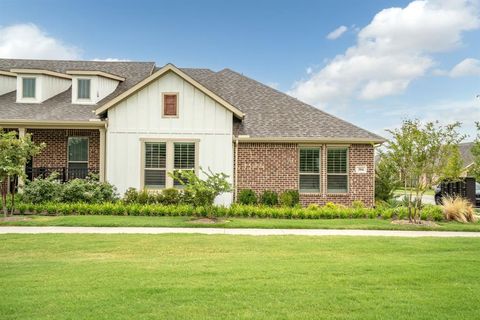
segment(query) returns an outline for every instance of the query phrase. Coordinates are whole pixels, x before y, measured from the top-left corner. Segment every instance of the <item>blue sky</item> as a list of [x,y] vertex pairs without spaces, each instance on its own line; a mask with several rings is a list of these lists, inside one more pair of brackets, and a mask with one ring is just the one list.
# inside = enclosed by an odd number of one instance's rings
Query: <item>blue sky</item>
[[[398,126],[402,119],[408,117],[446,122],[459,121],[464,123],[464,132],[473,134],[473,120],[480,120],[480,99],[475,98],[480,92],[480,24],[478,0],[356,1],[210,1],[84,1],[80,3],[71,1],[24,1],[3,0],[0,4],[0,57],[96,59],[121,59],[154,61],[161,65],[170,62],[182,67],[206,67],[216,70],[229,67],[372,131],[385,135],[384,129]],[[337,34],[327,35],[341,26]]]

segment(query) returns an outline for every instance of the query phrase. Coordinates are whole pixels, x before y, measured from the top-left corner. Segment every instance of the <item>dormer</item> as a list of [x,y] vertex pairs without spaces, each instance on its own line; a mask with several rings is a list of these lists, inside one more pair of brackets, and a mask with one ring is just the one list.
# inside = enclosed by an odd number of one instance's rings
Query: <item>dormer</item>
[[67,90],[71,85],[71,77],[65,74],[47,70],[33,69],[12,69],[11,72],[17,75],[16,83],[17,93],[17,103],[40,103],[57,95]]
[[0,95],[2,95],[16,90],[16,86],[17,82],[16,78],[16,74],[15,74],[11,72],[0,70]]
[[95,104],[113,92],[121,82],[125,80],[125,78],[115,75],[100,71],[76,70],[70,70],[66,73],[72,76],[72,104]]

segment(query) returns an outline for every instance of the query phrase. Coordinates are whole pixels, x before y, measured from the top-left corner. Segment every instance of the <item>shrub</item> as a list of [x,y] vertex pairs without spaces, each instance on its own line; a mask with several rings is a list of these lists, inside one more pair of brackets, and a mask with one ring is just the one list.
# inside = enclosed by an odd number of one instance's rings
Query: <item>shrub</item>
[[257,204],[258,199],[255,193],[252,189],[244,189],[240,191],[238,197],[238,203],[245,205],[252,205]]
[[181,192],[177,189],[173,188],[168,188],[163,190],[157,199],[158,199],[158,203],[160,203],[166,205],[176,205],[180,204],[182,200],[182,196]]
[[443,212],[441,207],[436,205],[425,205],[421,212],[421,218],[425,220],[440,221],[444,219],[444,217]]
[[27,182],[24,188],[24,192],[22,196],[22,201],[30,203],[39,203],[51,201],[60,201],[60,197],[62,186],[58,180],[57,181],[58,175],[57,173],[52,173],[49,177],[45,178],[37,178],[32,181],[27,181]]
[[275,192],[270,190],[266,190],[261,194],[260,199],[260,203],[264,205],[270,206],[274,206],[278,205],[278,194]]
[[61,192],[61,201],[66,202],[78,202],[95,203],[112,202],[116,200],[117,198],[116,188],[111,184],[104,182],[100,182],[88,177],[85,179],[73,179],[62,185]]
[[194,171],[189,170],[181,171],[175,171],[169,174],[172,178],[184,186],[185,192],[189,195],[190,201],[194,206],[212,206],[216,197],[223,193],[231,191],[231,184],[227,181],[228,175],[221,173],[213,173],[210,169],[208,172],[201,169],[202,173],[206,176],[206,179],[201,179],[196,175]]
[[149,201],[149,195],[148,191],[144,189],[145,190],[140,191],[138,194],[137,198],[136,203],[141,204],[147,204]]
[[478,218],[474,211],[472,204],[467,200],[463,198],[459,197],[444,197],[442,207],[445,219],[448,220],[454,220],[462,223],[473,222],[477,222]]
[[287,207],[294,207],[298,205],[300,201],[300,196],[298,191],[296,190],[287,190],[280,194],[279,199],[280,206],[281,205]]
[[138,198],[138,193],[137,189],[136,189],[132,187],[128,188],[124,194],[123,198],[123,202],[126,204],[136,203]]
[[365,204],[361,201],[359,200],[355,200],[354,202],[353,200],[351,207],[352,205],[352,208],[356,209],[360,209],[365,208]]

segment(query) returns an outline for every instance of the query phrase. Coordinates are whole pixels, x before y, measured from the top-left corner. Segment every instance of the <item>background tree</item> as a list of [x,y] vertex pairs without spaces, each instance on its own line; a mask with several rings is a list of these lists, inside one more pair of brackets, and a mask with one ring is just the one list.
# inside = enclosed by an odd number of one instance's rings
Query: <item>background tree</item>
[[476,122],[477,132],[477,134],[472,147],[471,152],[473,156],[474,160],[474,162],[470,170],[469,171],[469,175],[475,177],[476,181],[480,181],[480,122]]
[[[39,153],[44,146],[44,144],[36,144],[32,141],[30,133],[21,138],[17,137],[17,132],[13,131],[5,132],[0,129],[0,183],[2,199],[2,209],[5,216],[8,216],[7,201],[7,197],[10,190],[10,181],[19,177],[25,178],[26,177],[24,169],[27,162],[34,156]],[[11,192],[11,213],[14,213],[15,203],[15,192]]]
[[463,168],[463,161],[461,157],[460,150],[458,144],[449,147],[445,147],[448,158],[445,166],[443,171],[441,175],[442,180],[446,180],[453,181],[457,180],[462,174]]
[[400,186],[399,175],[394,164],[390,160],[390,159],[381,152],[379,156],[379,160],[376,166],[375,171],[375,199],[385,201],[391,200],[394,196],[394,191]]
[[405,120],[400,128],[387,131],[393,136],[386,144],[386,151],[385,155],[387,159],[396,170],[400,178],[401,184],[404,188],[404,196],[408,204],[408,217],[410,221],[416,223],[420,221],[421,200],[426,191],[436,185],[443,179],[449,162],[449,158],[454,147],[458,145],[466,136],[457,133],[461,123],[455,123],[443,126],[436,122],[428,122],[423,125],[417,120]]

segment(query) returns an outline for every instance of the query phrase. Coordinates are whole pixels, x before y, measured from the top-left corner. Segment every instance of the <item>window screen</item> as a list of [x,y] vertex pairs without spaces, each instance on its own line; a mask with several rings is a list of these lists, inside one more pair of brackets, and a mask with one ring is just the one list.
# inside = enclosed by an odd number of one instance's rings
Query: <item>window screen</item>
[[320,192],[320,148],[300,148],[299,167],[299,172],[300,176],[299,178],[300,192]]
[[327,151],[327,188],[329,193],[344,193],[348,192],[348,148],[329,148]]
[[70,179],[77,178],[85,178],[88,174],[88,137],[68,137],[68,174]]

